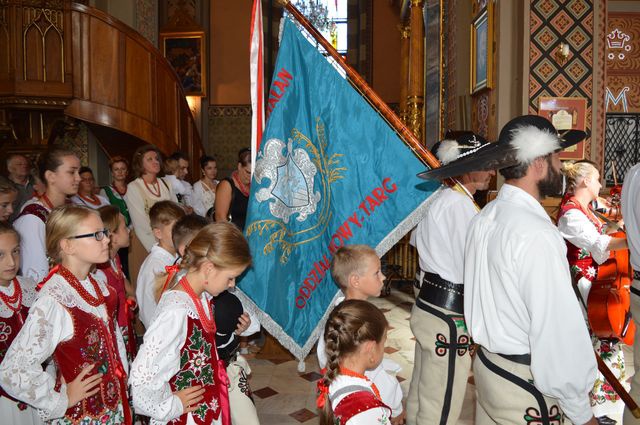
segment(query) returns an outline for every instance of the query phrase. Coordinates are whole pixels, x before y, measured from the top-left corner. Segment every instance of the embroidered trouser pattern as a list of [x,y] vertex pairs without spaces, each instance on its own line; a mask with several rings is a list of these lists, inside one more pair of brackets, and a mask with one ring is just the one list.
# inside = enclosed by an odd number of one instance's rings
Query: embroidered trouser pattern
[[242,356],[238,356],[237,360],[230,362],[226,370],[229,380],[229,400],[232,423],[234,425],[259,425],[259,421],[255,405],[251,397],[251,393],[247,379],[251,371],[247,362]]
[[471,357],[469,353],[470,338],[467,332],[462,315],[418,300],[412,311],[410,325],[416,340],[414,367],[407,402],[407,425],[434,425],[457,424],[461,411],[471,365]]
[[479,349],[474,360],[473,369],[477,396],[475,425],[509,424],[546,425],[560,425],[564,423],[564,416],[556,399],[545,396],[535,388],[529,366],[520,364],[506,359],[483,349]]

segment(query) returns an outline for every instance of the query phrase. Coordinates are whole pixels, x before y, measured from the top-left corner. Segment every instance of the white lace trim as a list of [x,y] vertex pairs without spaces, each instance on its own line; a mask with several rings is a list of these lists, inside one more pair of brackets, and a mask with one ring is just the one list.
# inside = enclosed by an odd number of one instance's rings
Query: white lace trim
[[[39,295],[40,297],[49,296],[62,305],[68,308],[78,308],[82,311],[99,317],[106,321],[107,317],[106,307],[104,304],[98,307],[94,307],[87,303],[66,280],[66,279],[58,274],[54,274],[51,278],[42,288]],[[104,281],[104,274],[93,276],[104,296],[109,296],[109,291],[108,287]],[[92,296],[96,295],[92,284],[88,278],[79,282],[87,292],[88,291]]]
[[[159,315],[166,311],[174,310],[176,308],[185,310],[190,318],[195,319],[199,319],[199,316],[195,306],[188,294],[182,291],[170,290],[163,294],[154,313],[152,321]],[[206,294],[204,292],[200,300],[205,300]],[[206,304],[203,303],[203,308],[207,309]],[[213,314],[212,311],[208,311],[207,314]]]
[[[18,276],[17,278],[20,284],[22,291],[22,305],[30,308],[37,296],[35,289],[36,284],[31,278]],[[0,318],[8,318],[13,316],[13,312],[4,302],[0,300]],[[15,286],[12,279],[8,287],[0,287],[0,292],[8,296],[11,296],[15,294]],[[14,304],[12,307],[16,307]]]

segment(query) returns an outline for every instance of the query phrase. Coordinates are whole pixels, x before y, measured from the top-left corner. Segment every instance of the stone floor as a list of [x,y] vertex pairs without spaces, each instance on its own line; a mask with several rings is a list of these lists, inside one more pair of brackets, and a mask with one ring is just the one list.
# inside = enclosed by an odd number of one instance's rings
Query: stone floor
[[[260,420],[262,425],[319,424],[315,406],[315,382],[320,376],[314,347],[311,355],[305,360],[306,370],[303,374],[297,371],[297,361],[277,361],[265,359],[248,358],[252,371],[250,382]],[[402,371],[397,375],[406,398],[412,373],[415,342],[409,326],[409,318],[414,299],[411,286],[406,284],[400,285],[393,284],[390,296],[371,300],[385,313],[391,327],[388,333],[386,352],[388,357],[402,365]],[[457,424],[464,425],[473,424],[475,404],[475,389],[472,376],[468,384],[461,416]],[[627,362],[627,377],[631,376],[633,372],[631,349],[625,351]],[[622,424],[621,413],[610,416]]]

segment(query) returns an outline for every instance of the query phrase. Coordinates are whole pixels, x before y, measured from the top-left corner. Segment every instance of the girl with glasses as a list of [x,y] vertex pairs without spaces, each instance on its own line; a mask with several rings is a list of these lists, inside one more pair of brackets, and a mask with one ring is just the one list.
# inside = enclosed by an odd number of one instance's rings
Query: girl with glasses
[[[2,362],[4,355],[26,320],[28,312],[36,297],[35,282],[28,278],[17,275],[20,264],[20,236],[9,224],[0,222],[0,362]],[[19,425],[37,424],[41,423],[36,410],[9,395],[0,386],[0,418],[7,423]]]
[[[86,424],[132,424],[127,392],[127,372],[126,352],[122,336],[117,329],[117,294],[105,281],[91,274],[95,264],[105,263],[109,258],[109,233],[96,211],[83,206],[67,205],[53,209],[46,223],[47,253],[57,264],[39,285],[39,293],[25,322],[23,329],[10,346],[0,367],[0,382],[9,395],[40,410],[41,418],[51,424],[81,423]],[[52,357],[58,376],[52,376],[43,369],[42,363]]]
[[158,283],[160,298],[153,320],[145,333],[144,342],[132,366],[131,379],[133,402],[137,412],[151,417],[151,425],[175,420],[178,424],[230,424],[229,396],[224,362],[219,359],[216,347],[216,329],[211,300],[226,290],[235,286],[235,279],[252,263],[247,241],[237,227],[230,223],[214,223],[202,228],[185,248],[183,259],[179,265],[168,267],[169,275],[160,276]]

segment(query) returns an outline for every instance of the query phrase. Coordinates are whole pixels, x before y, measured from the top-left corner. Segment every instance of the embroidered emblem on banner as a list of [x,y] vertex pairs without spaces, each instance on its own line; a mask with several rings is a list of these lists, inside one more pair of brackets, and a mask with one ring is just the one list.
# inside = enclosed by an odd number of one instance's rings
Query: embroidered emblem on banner
[[[330,209],[331,185],[343,177],[342,173],[347,168],[339,167],[341,154],[334,153],[329,157],[326,152],[327,142],[322,121],[318,118],[315,126],[318,142],[314,143],[310,137],[293,128],[287,143],[277,138],[272,138],[266,141],[263,152],[256,161],[254,180],[261,185],[265,178],[270,183],[255,192],[255,200],[260,203],[269,202],[269,210],[273,218],[254,221],[247,226],[247,237],[257,231],[261,236],[265,233],[270,235],[268,242],[264,245],[263,253],[268,256],[278,246],[281,250],[280,263],[286,263],[295,247],[311,242],[323,234],[331,217]],[[294,228],[291,224],[292,219],[299,223]]]

